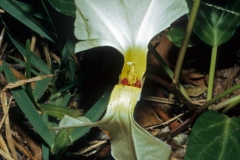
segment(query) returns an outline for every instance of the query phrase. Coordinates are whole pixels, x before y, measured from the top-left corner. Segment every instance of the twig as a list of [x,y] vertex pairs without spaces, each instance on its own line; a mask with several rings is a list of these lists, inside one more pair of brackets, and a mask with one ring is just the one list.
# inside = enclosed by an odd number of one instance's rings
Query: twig
[[172,118],[167,121],[163,122],[163,123],[152,126],[144,128],[147,130],[150,130],[157,127],[169,124],[170,123],[182,116],[185,114],[183,113],[180,114]]
[[5,129],[6,129],[5,133],[7,141],[7,143],[9,147],[11,152],[14,159],[17,159],[17,153],[13,142],[13,138],[12,138],[10,125],[8,111],[8,107],[6,93],[2,91],[1,94],[2,106],[4,114],[4,115],[7,114],[4,123],[5,121]]
[[194,111],[198,108],[194,107],[196,106],[192,104],[180,91],[174,87],[168,82],[159,77],[152,75],[147,75],[147,79],[148,78],[157,82],[161,84],[166,87],[174,93],[183,103],[184,104],[192,111]]
[[[13,98],[12,95],[9,100],[8,106],[6,110],[6,112],[4,112],[4,115],[1,120],[0,125],[0,130],[2,127],[2,125],[5,120],[5,119],[8,114],[9,108],[10,108],[10,104]],[[5,100],[6,101],[6,94],[7,93],[3,92],[0,94],[5,94],[5,95],[1,95],[1,100],[3,104]]]
[[10,153],[6,144],[2,136],[2,134],[0,134],[0,145],[2,150],[3,148],[3,150],[6,154],[10,155]]
[[102,140],[104,141],[94,141],[94,144],[93,145],[86,148],[87,149],[81,150],[81,151],[76,153],[75,151],[74,155],[81,155],[99,146],[103,144],[107,143],[107,140]]
[[5,158],[8,160],[15,160],[5,152],[4,151],[0,149],[0,154]]
[[170,101],[170,100],[166,98],[162,98],[158,97],[146,96],[148,97],[141,97],[141,99],[142,99],[155,102],[167,104],[177,105],[181,105],[180,104],[173,101]]
[[36,160],[35,156],[34,158],[33,155],[29,152],[30,151],[26,149],[20,145],[13,139],[14,144],[18,149],[20,151],[30,159],[32,160]]
[[0,35],[0,48],[1,48],[4,36],[5,31],[5,27],[3,27],[3,28]]
[[15,82],[9,83],[3,88],[2,92],[4,92],[8,89],[16,88],[17,87],[25,84],[28,83],[41,80],[48,77],[52,77],[56,75],[54,74],[48,74],[50,75],[39,76],[28,79],[20,80]]

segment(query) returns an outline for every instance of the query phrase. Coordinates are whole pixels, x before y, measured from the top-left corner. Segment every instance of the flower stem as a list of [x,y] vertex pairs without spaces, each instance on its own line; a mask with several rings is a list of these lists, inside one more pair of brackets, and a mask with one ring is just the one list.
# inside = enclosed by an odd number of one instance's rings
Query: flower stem
[[214,106],[213,105],[213,110],[219,110],[223,108],[227,108],[227,106],[228,106],[232,103],[238,100],[240,100],[240,95],[233,97],[222,102]]
[[214,78],[216,65],[217,51],[217,46],[213,46],[212,49],[211,61],[209,75],[208,85],[207,98],[208,102],[212,97],[213,93],[213,88]]
[[[236,99],[234,99],[234,101],[225,108],[222,112],[222,114],[224,114],[229,111],[229,110],[233,108],[238,104],[240,103],[240,98]],[[232,98],[231,97],[231,99],[232,99]]]
[[179,78],[182,67],[183,62],[185,55],[188,44],[188,42],[190,38],[194,24],[201,0],[195,0],[193,4],[192,9],[190,14],[188,23],[186,28],[186,32],[183,39],[181,47],[179,53],[176,65],[174,72],[173,79],[172,81],[174,85],[178,88]]
[[207,102],[202,106],[200,108],[198,112],[198,114],[202,113],[206,108],[207,110],[207,106],[208,107],[223,97],[239,89],[240,89],[240,84],[238,84],[225,91],[219,94],[218,95]]

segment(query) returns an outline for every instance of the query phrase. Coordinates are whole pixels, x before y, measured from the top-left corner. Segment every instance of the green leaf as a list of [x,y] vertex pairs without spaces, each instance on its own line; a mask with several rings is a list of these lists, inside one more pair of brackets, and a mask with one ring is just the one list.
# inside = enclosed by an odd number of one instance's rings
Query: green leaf
[[[41,145],[42,150],[43,160],[48,160],[49,158],[49,147],[46,145],[47,144],[42,142]],[[43,112],[42,117],[43,121],[47,124],[49,124],[48,117],[48,115],[44,113]],[[50,131],[52,134],[52,135],[56,135],[52,133],[54,132]]]
[[26,70],[26,77],[27,79],[31,78],[31,57],[30,44],[30,40],[28,39],[26,43],[26,66],[25,64]]
[[[30,40],[28,39],[26,43],[26,66],[25,64],[26,72],[26,79],[30,79],[31,77],[31,57],[30,44]],[[35,103],[35,102],[32,90],[31,83],[28,83],[24,86],[26,86],[26,90],[25,90],[28,96],[33,103]]]
[[75,53],[75,43],[72,41],[68,39],[63,49],[62,53],[62,57],[60,65],[60,70],[62,70],[67,67],[68,67],[68,75],[71,83],[72,82],[73,82],[75,78],[76,66],[76,64],[74,60],[73,61],[73,57]]
[[56,154],[57,154],[63,149],[67,146],[69,145],[69,136],[70,132],[74,129],[62,129],[64,130],[60,130],[57,134],[55,138],[54,143],[53,153]]
[[51,95],[49,103],[50,104],[59,106],[66,107],[69,102],[70,98],[71,98],[71,94],[68,92],[58,92],[60,93],[53,94]]
[[[211,46],[218,46],[226,42],[231,38],[239,24],[240,24],[239,18],[240,17],[226,10],[229,10],[234,11],[239,13],[239,0],[233,0],[229,1],[225,8],[228,9],[223,11],[214,7],[203,5],[200,6],[195,23],[194,27],[194,31],[202,41]],[[191,7],[191,2],[189,2],[189,3]]]
[[[53,143],[54,143],[53,137],[50,131],[40,115],[38,113],[34,105],[29,98],[26,93],[22,88],[23,87],[16,87],[18,88],[11,89],[11,92],[16,101],[23,112],[33,126],[34,128],[45,141],[51,148],[53,147]],[[13,75],[6,62],[3,62],[3,67],[6,78],[8,82],[14,82],[17,80]]]
[[[36,7],[30,4],[15,0],[13,1],[26,12],[29,14],[30,14],[38,18],[46,20],[47,17],[43,15],[42,14]],[[48,18],[47,20],[49,21]]]
[[42,143],[41,147],[42,149],[43,160],[48,160],[49,158],[49,148],[44,144],[46,143]]
[[[31,53],[31,61],[32,65],[33,65],[39,70],[45,73],[46,74],[51,74],[51,71],[50,70],[44,61],[41,60],[43,59],[40,59],[37,55],[32,52]],[[26,51],[24,47],[11,33],[7,32],[9,37],[14,45],[22,55],[22,56],[26,57]]]
[[47,30],[38,22],[30,15],[26,12],[13,1],[11,0],[1,0],[0,2],[0,6],[7,12],[15,18],[34,31],[38,33],[42,36],[48,39],[53,42],[55,41],[53,39]]
[[[42,97],[49,84],[50,83],[52,78],[50,77],[46,78],[45,78],[36,82],[35,88],[33,90],[33,95],[36,102]],[[42,75],[44,74],[39,74]]]
[[[85,117],[86,117],[93,122],[95,122],[101,117],[105,110],[108,104],[113,86],[109,87],[108,87],[102,96],[94,105],[85,115]],[[71,143],[75,141],[86,134],[92,128],[90,127],[82,127],[80,128],[74,128],[70,136],[70,141]]]
[[70,16],[75,17],[76,8],[75,5],[74,0],[48,0],[51,5],[59,12],[66,15]]
[[[176,47],[181,47],[183,38],[185,33],[185,32],[182,28],[178,27],[173,27],[167,32],[167,36],[170,41],[174,43],[174,45],[178,46]],[[188,43],[188,47],[192,47],[194,45],[192,41],[190,40]]]
[[[13,57],[9,55],[8,56],[8,57],[23,65],[26,66],[26,63],[23,61],[17,58]],[[32,68],[31,67],[31,72],[36,75],[40,74],[38,72],[38,71]]]
[[60,120],[65,114],[71,116],[71,117],[75,117],[82,116],[83,114],[82,110],[80,109],[76,109],[66,108],[66,105],[65,107],[53,105],[48,104],[44,104],[38,103],[39,108],[41,108],[42,112],[47,113],[47,114]]
[[202,159],[207,160],[228,160],[233,159],[231,160],[239,159],[240,151],[240,118],[230,118],[224,115],[222,115],[215,111],[207,111],[199,117],[193,127],[190,137],[185,157],[185,160],[198,160]]

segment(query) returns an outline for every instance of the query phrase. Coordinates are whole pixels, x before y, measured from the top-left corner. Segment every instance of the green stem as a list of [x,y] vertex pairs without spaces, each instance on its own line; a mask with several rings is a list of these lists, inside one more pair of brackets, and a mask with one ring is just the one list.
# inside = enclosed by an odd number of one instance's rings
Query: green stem
[[217,51],[217,46],[213,46],[212,49],[211,61],[210,68],[209,76],[208,85],[207,98],[208,102],[211,98],[212,99],[213,92],[213,88],[214,78],[216,65]]
[[222,114],[224,114],[229,111],[229,110],[233,108],[238,104],[240,103],[240,98],[239,98],[237,99],[236,99],[222,111]]
[[211,105],[219,100],[223,97],[239,89],[240,89],[240,84],[238,84],[225,91],[219,94],[218,95],[207,102],[202,106],[200,108],[198,112],[199,114],[203,112],[205,110]]
[[171,79],[173,78],[173,73],[169,66],[167,64],[163,59],[158,53],[155,49],[150,43],[148,47],[150,51],[161,65],[162,66],[164,70]]
[[182,66],[186,51],[188,44],[188,42],[190,38],[194,24],[201,0],[195,0],[193,4],[192,9],[190,14],[188,23],[186,28],[186,32],[184,37],[182,43],[179,53],[179,54],[176,65],[174,73],[172,83],[178,87],[179,77],[181,72]]
[[61,45],[58,37],[56,29],[54,25],[51,17],[46,5],[44,1],[42,0],[41,0],[42,4],[49,19],[54,31],[56,35],[57,44],[56,44],[58,48],[60,53],[61,53],[62,49],[61,50]]
[[213,110],[219,110],[227,106],[236,101],[240,99],[240,95],[233,97],[222,102],[218,104],[213,107]]
[[[173,73],[172,71],[166,63],[162,58],[151,44],[148,46],[148,47],[150,51],[161,65],[162,66],[164,70],[171,79],[173,78]],[[179,83],[179,88],[180,92],[184,95],[186,99],[190,100],[190,98],[187,93],[183,86],[180,84]]]

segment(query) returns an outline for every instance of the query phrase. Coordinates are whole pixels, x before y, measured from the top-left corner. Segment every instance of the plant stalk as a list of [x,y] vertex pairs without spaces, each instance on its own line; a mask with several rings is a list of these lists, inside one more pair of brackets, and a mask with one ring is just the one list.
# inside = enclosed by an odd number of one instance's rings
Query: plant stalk
[[[148,46],[148,47],[150,51],[161,65],[162,66],[164,70],[171,79],[173,78],[173,73],[171,69],[170,68],[162,58],[151,44]],[[190,100],[190,98],[187,93],[183,86],[180,84],[179,85],[179,89],[180,91],[185,97],[186,98],[189,100]]]
[[237,99],[227,106],[222,112],[222,114],[224,114],[229,111],[229,110],[233,108],[240,103],[240,98]]
[[186,28],[186,32],[183,39],[181,47],[179,53],[176,65],[174,72],[172,83],[178,88],[179,78],[181,72],[182,66],[186,51],[188,45],[188,41],[189,41],[193,28],[194,24],[198,11],[201,0],[195,0],[193,4],[192,9],[190,14],[188,23]]
[[219,100],[223,97],[239,89],[240,89],[240,84],[238,84],[225,91],[219,94],[215,97],[208,101],[202,106],[200,108],[198,112],[198,114],[200,114],[205,110],[211,105]]
[[213,92],[213,88],[214,78],[216,65],[217,51],[218,46],[217,48],[217,46],[213,46],[212,49],[211,61],[210,66],[209,76],[208,83],[207,99],[208,102],[211,98],[212,99]]

